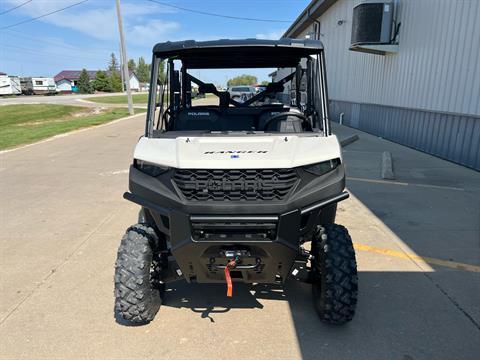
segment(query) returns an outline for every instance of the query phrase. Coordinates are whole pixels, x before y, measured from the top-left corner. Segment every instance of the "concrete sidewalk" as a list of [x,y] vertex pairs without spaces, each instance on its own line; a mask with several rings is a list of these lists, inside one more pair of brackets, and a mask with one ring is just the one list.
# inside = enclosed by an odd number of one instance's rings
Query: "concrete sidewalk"
[[[347,186],[351,193],[359,200],[411,250],[421,256],[469,264],[480,265],[480,173],[458,165],[347,127],[334,124],[334,132],[341,138],[358,134],[359,140],[344,148],[343,153],[347,168]],[[453,272],[446,268],[433,266],[436,271],[428,275],[429,279],[457,303],[460,311],[465,311],[467,317],[472,317],[478,327],[480,323],[480,273]],[[394,161],[395,180],[384,180],[380,177],[382,154],[385,151],[391,152]]]
[[[284,286],[236,286],[234,299],[225,298],[225,286],[188,285],[181,281],[169,286],[165,302],[154,322],[142,327],[128,327],[115,318],[113,308],[113,271],[117,248],[124,230],[136,220],[138,207],[121,199],[127,187],[127,173],[135,144],[144,127],[144,114],[131,119],[77,133],[0,155],[0,257],[0,339],[0,359],[206,359],[220,359],[230,354],[236,358],[317,359],[477,359],[480,352],[480,273],[474,270],[480,265],[479,224],[480,177],[479,173],[345,127],[334,127],[341,137],[357,132],[360,139],[343,149],[351,198],[339,204],[338,221],[348,227],[356,245],[360,282],[360,298],[356,319],[344,327],[327,326],[319,322],[313,309],[310,286],[290,281]],[[380,180],[380,163],[383,150],[392,152],[397,181]],[[458,263],[474,266],[463,271],[454,267]]]

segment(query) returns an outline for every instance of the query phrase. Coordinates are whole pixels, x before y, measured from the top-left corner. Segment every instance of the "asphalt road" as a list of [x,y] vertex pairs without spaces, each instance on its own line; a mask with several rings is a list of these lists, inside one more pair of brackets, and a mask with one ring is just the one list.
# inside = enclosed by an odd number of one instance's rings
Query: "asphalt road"
[[[123,93],[107,93],[105,94],[70,94],[49,96],[41,95],[6,97],[0,97],[0,105],[31,104],[47,104],[68,105],[92,107],[126,107],[126,104],[117,104],[99,103],[88,101],[90,98],[106,96],[117,96],[126,95]],[[133,104],[137,107],[142,107],[146,108],[146,104]]]
[[[360,283],[359,305],[356,318],[344,327],[328,326],[319,322],[313,309],[310,286],[290,281],[284,286],[235,286],[233,299],[226,299],[224,285],[188,285],[179,281],[168,288],[166,300],[155,320],[148,325],[137,327],[127,326],[115,317],[113,307],[113,272],[117,247],[124,230],[136,220],[138,207],[122,199],[134,146],[143,128],[143,115],[0,154],[0,295],[0,359],[269,359],[477,359],[480,352],[480,269],[479,223],[480,177],[479,173],[362,133],[360,139],[345,149],[349,189],[353,196],[340,204],[337,222],[347,225],[356,244]],[[379,179],[381,154],[385,150],[392,151],[397,181],[383,181]],[[338,127],[339,134],[345,136],[355,131]]]

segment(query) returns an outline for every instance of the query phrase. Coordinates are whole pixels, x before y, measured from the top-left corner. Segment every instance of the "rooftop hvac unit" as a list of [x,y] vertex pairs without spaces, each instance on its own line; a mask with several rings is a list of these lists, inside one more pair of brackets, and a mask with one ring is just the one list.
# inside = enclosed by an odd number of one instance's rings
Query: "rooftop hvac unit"
[[392,36],[393,14],[394,7],[392,2],[369,2],[357,5],[353,10],[352,28],[351,45],[350,50],[380,54],[385,55],[386,52],[397,52],[399,46],[392,44]]

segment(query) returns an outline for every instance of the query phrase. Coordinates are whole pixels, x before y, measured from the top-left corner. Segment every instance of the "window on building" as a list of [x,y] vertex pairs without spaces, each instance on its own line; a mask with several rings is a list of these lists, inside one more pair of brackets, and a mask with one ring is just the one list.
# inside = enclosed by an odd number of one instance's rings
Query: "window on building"
[[39,80],[36,80],[35,83],[35,85],[43,85],[43,81]]

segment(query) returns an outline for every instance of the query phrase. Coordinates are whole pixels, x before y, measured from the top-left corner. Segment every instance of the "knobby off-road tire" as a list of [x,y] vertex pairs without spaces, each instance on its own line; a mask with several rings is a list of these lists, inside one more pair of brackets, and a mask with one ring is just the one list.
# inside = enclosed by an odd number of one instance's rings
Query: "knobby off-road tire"
[[340,225],[335,224],[319,226],[312,240],[312,253],[314,257],[312,261],[313,283],[313,295],[315,307],[322,321],[332,324],[343,324],[351,320],[354,315],[357,301],[358,283],[356,262],[354,248],[350,237],[346,228]]
[[137,224],[128,229],[122,239],[118,251],[114,277],[115,285],[115,309],[122,318],[133,323],[147,323],[152,320],[158,311],[162,302],[162,286],[153,275],[154,251],[159,241],[154,229],[144,224]]

